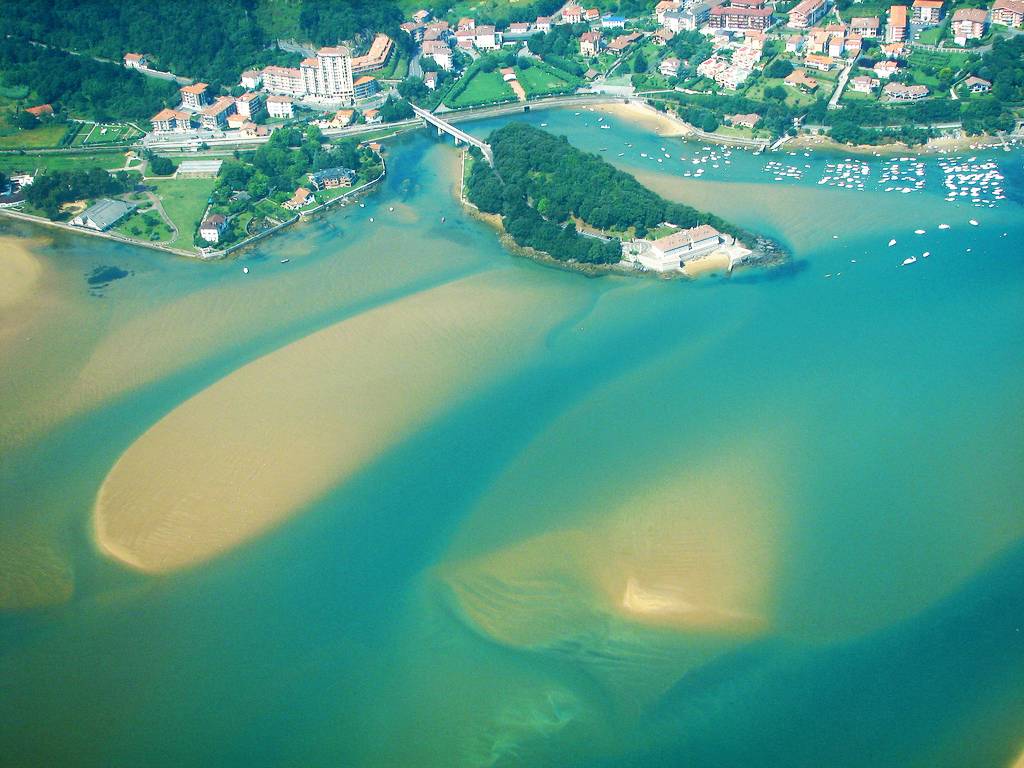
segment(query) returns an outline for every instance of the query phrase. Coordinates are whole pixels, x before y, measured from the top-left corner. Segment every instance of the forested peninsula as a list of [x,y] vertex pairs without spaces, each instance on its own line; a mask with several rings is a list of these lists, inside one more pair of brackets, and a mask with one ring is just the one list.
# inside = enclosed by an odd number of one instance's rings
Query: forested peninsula
[[[636,179],[595,155],[573,147],[564,136],[556,136],[527,124],[512,122],[493,132],[487,140],[494,153],[494,168],[485,162],[477,149],[471,149],[475,161],[466,181],[467,199],[483,212],[500,215],[504,229],[519,246],[538,250],[561,262],[570,262],[582,265],[615,265],[622,259],[622,240],[632,237],[643,238],[666,223],[685,229],[706,223],[752,248],[773,247],[764,239],[710,213],[699,211],[685,204],[668,201],[641,185]],[[601,233],[606,239],[580,234],[577,223]]]

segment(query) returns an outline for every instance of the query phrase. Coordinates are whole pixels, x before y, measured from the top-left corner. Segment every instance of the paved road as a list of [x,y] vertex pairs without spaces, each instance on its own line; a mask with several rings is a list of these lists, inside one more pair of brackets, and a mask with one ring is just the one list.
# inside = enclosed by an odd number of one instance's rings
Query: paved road
[[423,77],[423,70],[420,63],[421,55],[418,51],[410,61],[408,70],[409,76],[421,78]]
[[836,87],[828,104],[828,109],[837,109],[841,108],[838,103],[841,97],[855,63],[855,61],[851,61],[847,65],[838,78]]

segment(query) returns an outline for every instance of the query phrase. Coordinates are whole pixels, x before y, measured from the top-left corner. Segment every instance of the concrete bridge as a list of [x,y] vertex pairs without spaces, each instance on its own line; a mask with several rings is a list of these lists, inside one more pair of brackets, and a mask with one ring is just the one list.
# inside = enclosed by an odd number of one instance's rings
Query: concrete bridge
[[493,153],[490,145],[475,137],[459,129],[440,117],[415,105],[411,105],[415,115],[436,128],[439,136],[446,133],[452,136],[455,140],[456,145],[463,142],[473,145],[480,149],[487,162],[493,166]]

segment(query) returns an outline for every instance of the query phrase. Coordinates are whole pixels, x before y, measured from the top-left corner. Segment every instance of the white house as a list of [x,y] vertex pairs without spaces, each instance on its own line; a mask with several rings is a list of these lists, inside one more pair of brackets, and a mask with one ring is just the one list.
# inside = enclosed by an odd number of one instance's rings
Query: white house
[[124,66],[128,68],[137,69],[143,69],[149,67],[148,59],[145,54],[133,53],[126,53],[124,56]]
[[247,70],[242,73],[240,80],[240,86],[246,90],[256,90],[262,86],[263,81],[261,72],[254,70]]
[[294,108],[292,99],[286,96],[271,95],[266,98],[266,105],[269,116],[273,118],[284,118],[289,119],[294,116]]
[[475,28],[474,44],[477,49],[484,50],[495,50],[500,48],[502,43],[502,34],[496,30],[493,25],[480,25]]
[[693,228],[681,230],[669,235],[647,243],[647,247],[643,248],[637,257],[642,264],[652,270],[662,272],[680,269],[686,262],[702,257],[714,251],[727,242],[727,237],[709,225],[700,225]]
[[220,238],[226,227],[227,221],[223,215],[217,214],[213,214],[205,219],[201,224],[199,232],[202,239],[210,243],[218,243]]

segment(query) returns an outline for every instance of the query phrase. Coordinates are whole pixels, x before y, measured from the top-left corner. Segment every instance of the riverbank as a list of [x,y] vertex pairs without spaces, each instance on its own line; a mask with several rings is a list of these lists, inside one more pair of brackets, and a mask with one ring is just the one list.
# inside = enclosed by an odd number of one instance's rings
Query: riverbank
[[814,149],[869,156],[902,155],[925,156],[935,154],[944,154],[1007,147],[1019,147],[1020,137],[976,136],[946,136],[929,139],[925,144],[913,146],[898,142],[876,145],[853,145],[836,142],[826,134],[802,134],[787,141],[780,150],[789,149]]

